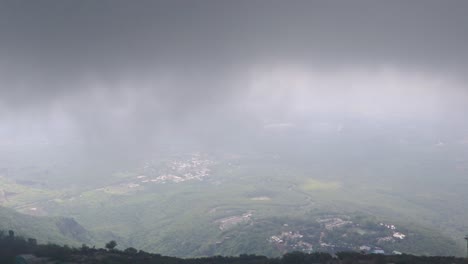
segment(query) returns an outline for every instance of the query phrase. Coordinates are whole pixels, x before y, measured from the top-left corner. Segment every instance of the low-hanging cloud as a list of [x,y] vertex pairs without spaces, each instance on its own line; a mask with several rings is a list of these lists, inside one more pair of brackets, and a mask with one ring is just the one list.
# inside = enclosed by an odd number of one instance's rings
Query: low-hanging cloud
[[465,1],[287,1],[135,1],[86,1],[2,1],[0,11],[0,28],[2,40],[0,46],[0,117],[3,141],[22,135],[43,135],[34,138],[79,138],[85,141],[148,141],[155,139],[193,137],[211,141],[213,135],[219,136],[260,129],[269,124],[295,124],[298,119],[316,115],[341,116],[358,116],[371,119],[439,119],[456,118],[460,122],[468,104],[466,79],[468,31],[466,13],[468,6]]

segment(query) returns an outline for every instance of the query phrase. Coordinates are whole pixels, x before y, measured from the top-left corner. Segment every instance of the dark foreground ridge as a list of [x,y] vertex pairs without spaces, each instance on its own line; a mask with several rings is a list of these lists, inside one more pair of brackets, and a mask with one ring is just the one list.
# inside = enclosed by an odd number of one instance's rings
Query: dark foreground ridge
[[36,239],[30,238],[26,239],[22,237],[15,236],[15,232],[11,230],[7,232],[0,231],[0,263],[5,264],[11,263],[24,264],[42,264],[105,263],[112,264],[147,263],[170,264],[250,264],[311,264],[315,263],[332,264],[351,264],[355,263],[364,264],[377,264],[392,263],[396,264],[425,263],[438,263],[436,264],[449,263],[457,264],[459,263],[468,264],[468,259],[442,256],[417,256],[404,254],[400,255],[366,254],[355,252],[340,252],[333,256],[327,253],[319,252],[309,254],[301,252],[294,252],[288,253],[279,258],[268,258],[264,256],[250,255],[241,255],[234,257],[217,256],[198,258],[181,258],[165,256],[146,252],[133,248],[129,248],[122,250],[114,249],[117,245],[115,241],[111,241],[106,244],[106,249],[98,248],[91,248],[85,245],[79,248],[70,247],[66,245],[62,246],[54,244],[37,244]]

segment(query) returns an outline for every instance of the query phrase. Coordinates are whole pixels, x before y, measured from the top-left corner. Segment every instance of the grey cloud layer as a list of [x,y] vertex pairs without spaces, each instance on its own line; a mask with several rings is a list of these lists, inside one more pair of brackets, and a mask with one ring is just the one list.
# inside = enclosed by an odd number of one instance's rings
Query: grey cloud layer
[[[422,110],[452,107],[457,114],[464,112],[468,54],[468,2],[462,1],[184,1],[86,1],[0,1],[0,107],[4,121],[27,116],[34,121],[51,120],[51,116],[75,123],[83,130],[124,131],[133,126],[136,130],[159,131],[179,122],[193,124],[195,132],[215,122],[222,127],[256,115],[259,120],[287,118],[299,111],[312,111],[371,112],[386,111],[398,102],[403,103],[402,111],[414,111],[410,106],[420,104]],[[309,76],[302,84],[290,88],[304,73]],[[392,77],[385,73],[388,68],[398,73]],[[309,104],[324,105],[320,108],[308,108]],[[333,78],[343,78],[341,83],[334,82]],[[31,112],[37,113],[37,118],[29,116]],[[383,80],[391,84],[378,85]],[[260,81],[269,87],[258,86]],[[354,88],[346,87],[348,81]]]

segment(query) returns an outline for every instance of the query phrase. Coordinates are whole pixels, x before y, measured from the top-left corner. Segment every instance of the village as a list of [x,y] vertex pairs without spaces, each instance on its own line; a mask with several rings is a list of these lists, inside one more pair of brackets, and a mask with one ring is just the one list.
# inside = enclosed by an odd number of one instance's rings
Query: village
[[209,176],[211,171],[211,167],[214,163],[214,161],[202,156],[200,153],[195,153],[183,158],[175,158],[161,164],[161,162],[149,161],[145,162],[141,169],[137,169],[141,172],[136,176],[134,176],[120,183],[100,188],[95,190],[116,194],[122,194],[129,193],[133,191],[141,190],[145,185],[152,184],[180,183],[189,181],[202,180]]
[[186,158],[176,159],[169,161],[161,167],[160,163],[152,162],[146,162],[143,167],[143,174],[135,177],[140,184],[151,183],[166,183],[170,182],[177,183],[194,180],[202,180],[204,178],[209,176],[211,171],[210,166],[214,164],[214,161],[202,156],[200,153],[196,153]]
[[[322,251],[332,253],[343,251],[356,251],[369,254],[388,254],[390,253],[395,255],[402,254],[400,251],[394,250],[387,252],[383,249],[388,245],[406,239],[406,235],[398,231],[396,225],[381,223],[377,224],[374,230],[366,230],[360,225],[349,220],[338,217],[316,218],[316,222],[320,224],[320,228],[312,232],[308,229],[303,231],[295,230],[281,231],[279,234],[271,236],[266,240],[273,245],[282,253],[293,251],[301,251],[306,253],[310,253],[316,251]],[[375,235],[369,237],[368,241],[364,244],[359,244],[360,241],[347,240],[350,232],[362,232],[361,235],[367,232]],[[283,227],[289,227],[289,224],[284,224]]]

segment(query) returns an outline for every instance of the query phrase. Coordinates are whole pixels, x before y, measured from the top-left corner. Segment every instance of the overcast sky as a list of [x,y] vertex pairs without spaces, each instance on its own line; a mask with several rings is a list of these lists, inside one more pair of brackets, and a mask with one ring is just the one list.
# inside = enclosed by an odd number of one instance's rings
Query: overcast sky
[[293,126],[298,119],[314,116],[350,116],[372,120],[428,120],[455,119],[457,123],[466,124],[463,118],[468,108],[468,1],[458,0],[327,1],[276,1],[272,0],[228,1],[215,0],[179,1],[63,0],[49,1],[0,0],[0,144],[26,138],[56,140],[77,137],[92,140],[139,138],[147,140],[157,135],[213,135],[244,131],[256,126],[265,128]]

